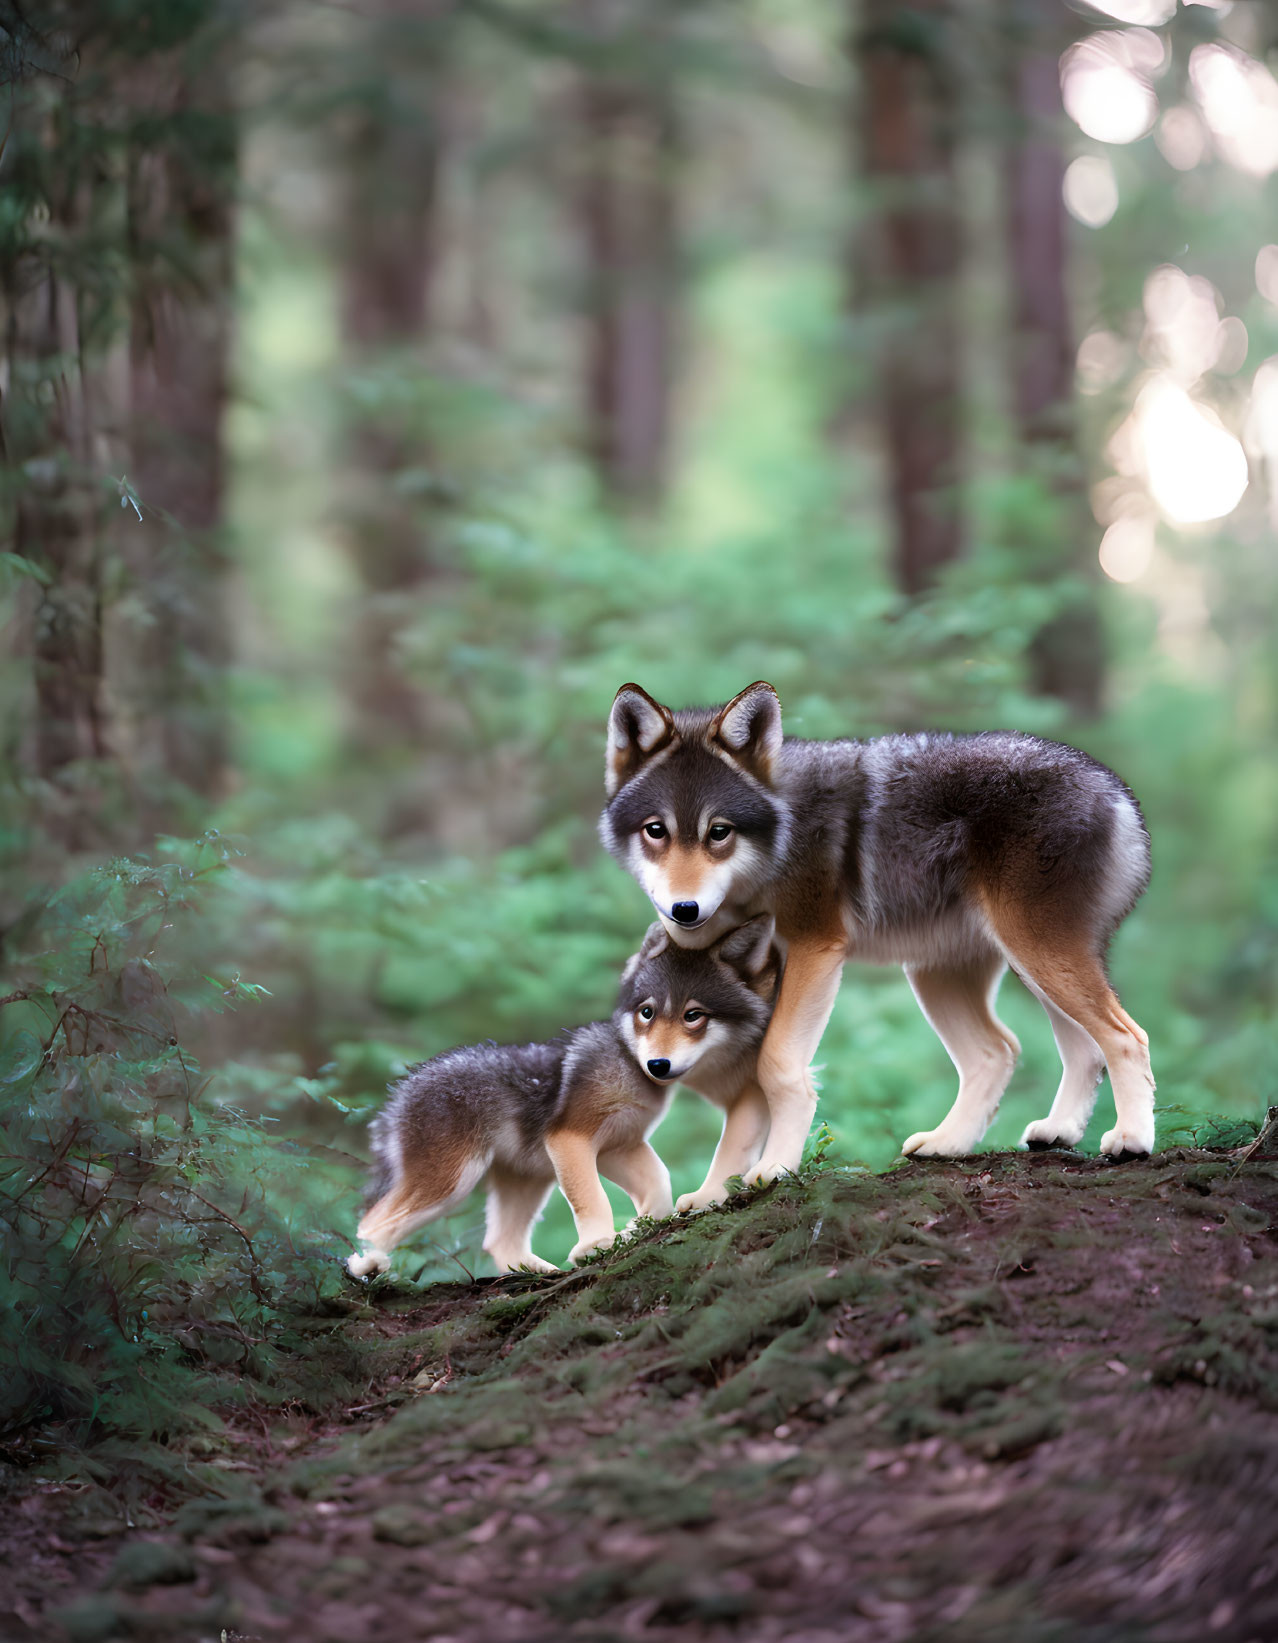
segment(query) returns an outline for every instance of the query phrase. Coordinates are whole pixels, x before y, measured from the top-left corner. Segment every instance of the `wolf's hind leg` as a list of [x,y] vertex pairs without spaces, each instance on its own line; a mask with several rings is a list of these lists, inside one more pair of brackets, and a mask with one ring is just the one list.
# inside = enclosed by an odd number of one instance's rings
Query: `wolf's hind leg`
[[763,1093],[755,1082],[746,1085],[726,1114],[719,1142],[702,1186],[694,1192],[683,1195],[676,1203],[676,1210],[682,1212],[703,1210],[727,1197],[727,1181],[734,1175],[745,1176],[760,1154],[769,1129],[769,1110]]
[[673,1212],[673,1200],[668,1169],[651,1145],[645,1141],[633,1147],[619,1148],[600,1153],[598,1163],[601,1173],[621,1187],[631,1199],[638,1216],[659,1219],[669,1217]]
[[1101,1137],[1100,1151],[1111,1156],[1149,1154],[1154,1146],[1154,1084],[1146,1034],[1123,1009],[1107,978],[1097,945],[1066,927],[1054,936],[1044,933],[1044,918],[1019,915],[1016,910],[993,915],[996,934],[1018,974],[1091,1037],[1105,1059],[1115,1100],[1116,1126]]
[[488,1163],[487,1157],[445,1151],[442,1146],[427,1159],[405,1158],[400,1175],[388,1191],[364,1213],[356,1232],[364,1246],[362,1253],[349,1257],[346,1264],[350,1276],[361,1277],[387,1269],[391,1251],[417,1228],[442,1217],[461,1204],[484,1174]]
[[558,1272],[558,1268],[534,1254],[531,1247],[531,1231],[553,1186],[553,1180],[522,1175],[495,1165],[488,1175],[487,1221],[484,1248],[501,1272],[525,1268],[540,1272]]
[[1061,1082],[1047,1117],[1029,1124],[1021,1137],[1021,1146],[1033,1149],[1077,1146],[1085,1132],[1095,1104],[1098,1085],[1105,1068],[1104,1057],[1092,1036],[1057,1008],[1036,986],[1030,985],[1049,1018],[1063,1065]]
[[936,968],[908,965],[905,972],[925,1017],[940,1039],[960,1075],[959,1092],[948,1115],[934,1131],[912,1134],[902,1145],[903,1154],[922,1156],[960,1156],[971,1152],[990,1124],[1015,1067],[1020,1043],[993,1013],[993,998],[1006,966],[1002,955],[993,950],[965,964]]

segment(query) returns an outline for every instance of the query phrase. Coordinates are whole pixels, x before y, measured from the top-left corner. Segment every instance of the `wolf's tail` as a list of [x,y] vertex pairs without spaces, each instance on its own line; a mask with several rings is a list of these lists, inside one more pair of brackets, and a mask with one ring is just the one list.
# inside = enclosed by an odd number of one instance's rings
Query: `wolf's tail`
[[371,1122],[369,1130],[372,1161],[365,1187],[363,1203],[367,1208],[385,1196],[394,1183],[397,1172],[393,1129],[386,1111],[377,1114]]

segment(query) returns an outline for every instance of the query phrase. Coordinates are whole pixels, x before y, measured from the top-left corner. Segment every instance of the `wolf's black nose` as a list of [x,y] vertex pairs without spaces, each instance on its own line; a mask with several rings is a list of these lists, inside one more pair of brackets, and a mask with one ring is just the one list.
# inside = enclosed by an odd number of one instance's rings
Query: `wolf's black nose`
[[669,1075],[670,1069],[670,1061],[665,1058],[654,1058],[647,1061],[648,1072],[655,1078],[663,1078]]
[[698,904],[694,901],[675,902],[672,907],[672,917],[680,924],[688,925],[696,923],[698,916]]

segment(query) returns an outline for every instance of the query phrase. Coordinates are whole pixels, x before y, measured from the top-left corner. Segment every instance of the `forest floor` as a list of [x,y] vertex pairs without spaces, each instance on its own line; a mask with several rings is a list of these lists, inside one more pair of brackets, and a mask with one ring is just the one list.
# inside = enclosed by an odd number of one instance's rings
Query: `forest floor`
[[240,1408],[202,1451],[207,1486],[167,1520],[139,1529],[111,1521],[106,1490],[8,1471],[0,1550],[11,1573],[0,1606],[4,1638],[304,1640],[308,1643],[639,1638],[804,1643],[1136,1643],[1257,1643],[1278,1636],[1278,1158],[1175,1149],[1121,1166],[1064,1154],[990,1155],[957,1163],[910,1163],[882,1176],[832,1168],[735,1199],[727,1209],[653,1230],[571,1274],[414,1289],[352,1286],[347,1314],[326,1324],[368,1342],[366,1395],[321,1419],[301,1408]]

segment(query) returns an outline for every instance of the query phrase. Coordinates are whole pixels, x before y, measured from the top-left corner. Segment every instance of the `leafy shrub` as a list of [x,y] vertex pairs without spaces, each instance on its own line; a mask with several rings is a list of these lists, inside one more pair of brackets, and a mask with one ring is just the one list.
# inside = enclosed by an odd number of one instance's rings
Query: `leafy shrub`
[[261,990],[232,974],[203,974],[182,956],[182,939],[227,871],[230,851],[211,836],[169,861],[117,860],[90,869],[19,920],[0,1044],[0,1215],[6,1228],[0,1276],[0,1431],[10,1433],[35,1420],[65,1422],[79,1436],[105,1431],[141,1439],[216,1421],[208,1404],[229,1395],[235,1377],[269,1396],[291,1311],[322,1306],[330,1278],[314,1255],[296,1247],[274,1183],[318,1162],[295,1146],[282,1153],[260,1124],[216,1100],[183,1038],[200,1019],[256,997]]

